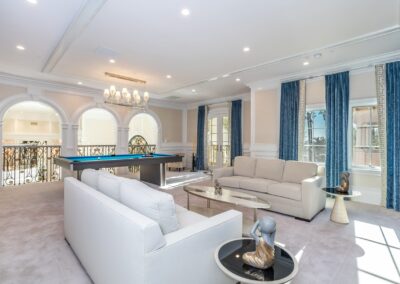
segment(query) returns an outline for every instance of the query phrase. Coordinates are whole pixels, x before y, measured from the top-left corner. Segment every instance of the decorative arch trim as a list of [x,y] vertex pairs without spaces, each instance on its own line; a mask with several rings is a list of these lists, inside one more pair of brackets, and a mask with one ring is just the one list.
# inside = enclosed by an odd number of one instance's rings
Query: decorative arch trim
[[116,111],[105,104],[101,104],[94,102],[84,105],[76,110],[72,116],[71,120],[73,124],[77,125],[79,124],[79,120],[83,114],[84,113],[92,109],[103,109],[107,111],[112,114],[115,120],[116,125],[117,129],[121,124],[121,120],[117,112]]

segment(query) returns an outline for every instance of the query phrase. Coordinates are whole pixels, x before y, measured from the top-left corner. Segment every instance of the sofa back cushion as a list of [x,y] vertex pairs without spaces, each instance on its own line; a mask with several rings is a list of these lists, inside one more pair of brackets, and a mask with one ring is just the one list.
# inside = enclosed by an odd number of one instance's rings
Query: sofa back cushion
[[98,177],[98,190],[109,197],[117,201],[120,201],[120,186],[123,180],[123,179],[120,178],[116,176],[114,176],[110,174],[106,174],[100,173]]
[[235,157],[234,164],[234,175],[237,176],[254,177],[256,164],[256,159],[244,156],[237,156],[239,157]]
[[97,190],[98,190],[98,177],[100,173],[99,171],[92,169],[86,169],[82,171],[81,176],[81,182],[82,182],[91,187]]
[[313,177],[317,175],[317,171],[318,167],[317,164],[313,163],[302,162],[294,161],[286,161],[285,164],[283,176],[283,182],[296,183],[300,183],[305,179]]
[[121,203],[155,221],[159,224],[164,235],[179,229],[178,217],[177,218],[174,200],[172,195],[153,189],[137,180],[131,180],[122,182],[120,190]]
[[256,164],[256,166],[255,177],[267,179],[276,181],[281,182],[282,179],[285,162],[284,160],[274,159],[268,159],[258,158]]

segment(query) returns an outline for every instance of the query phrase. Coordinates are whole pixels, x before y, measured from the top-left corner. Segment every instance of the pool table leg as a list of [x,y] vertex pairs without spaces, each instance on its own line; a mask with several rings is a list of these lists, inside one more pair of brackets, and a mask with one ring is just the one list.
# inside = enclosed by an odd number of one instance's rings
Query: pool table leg
[[81,170],[77,170],[77,178],[80,182],[81,180],[81,173],[82,171]]
[[162,163],[158,164],[148,164],[140,165],[140,180],[154,184],[161,186],[165,186],[166,182],[165,173],[165,163]]

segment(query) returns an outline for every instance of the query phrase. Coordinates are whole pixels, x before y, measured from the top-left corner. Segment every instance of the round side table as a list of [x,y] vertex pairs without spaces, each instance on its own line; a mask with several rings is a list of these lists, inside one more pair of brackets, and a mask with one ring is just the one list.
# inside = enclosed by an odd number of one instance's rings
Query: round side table
[[254,239],[248,238],[241,238],[233,240],[227,242],[218,247],[215,253],[215,260],[218,266],[226,275],[242,284],[278,284],[285,283],[294,278],[298,271],[298,264],[294,256],[287,250],[275,244],[275,262],[273,266],[267,269],[261,269],[255,268],[244,263],[242,259],[242,255],[247,252],[255,250],[256,245]]
[[335,188],[322,188],[326,193],[335,197],[335,200],[333,208],[331,213],[330,220],[337,223],[344,224],[348,224],[349,222],[347,211],[344,201],[345,196],[346,197],[350,198],[354,197],[358,197],[361,196],[361,192],[357,191],[352,191],[350,190],[346,193],[340,192]]

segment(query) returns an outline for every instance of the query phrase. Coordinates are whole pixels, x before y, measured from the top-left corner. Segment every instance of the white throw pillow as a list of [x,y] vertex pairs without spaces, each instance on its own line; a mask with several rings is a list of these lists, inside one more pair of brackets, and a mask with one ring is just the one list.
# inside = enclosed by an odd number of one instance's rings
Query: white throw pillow
[[257,160],[255,177],[268,179],[273,180],[280,182],[281,182],[282,179],[285,162],[284,160],[276,159],[270,159],[258,158]]
[[116,176],[100,173],[98,177],[98,190],[109,197],[117,201],[120,201],[120,186],[123,180],[120,178]]
[[256,164],[256,159],[244,156],[239,156],[235,158],[234,163],[234,175],[237,176],[254,177]]
[[97,190],[98,190],[98,177],[100,173],[99,171],[92,169],[86,169],[82,171],[81,176],[81,182],[82,182],[91,187]]
[[167,234],[174,231],[178,230],[179,228],[178,218],[177,218],[174,200],[172,195],[156,190],[155,190],[140,182],[135,180],[131,180],[122,182],[120,188],[120,197],[121,203],[157,222],[162,230],[163,234]]
[[284,171],[283,178],[283,182],[296,183],[300,183],[305,179],[313,177],[317,175],[317,170],[318,168],[317,164],[313,163],[304,162],[292,161],[286,161]]

